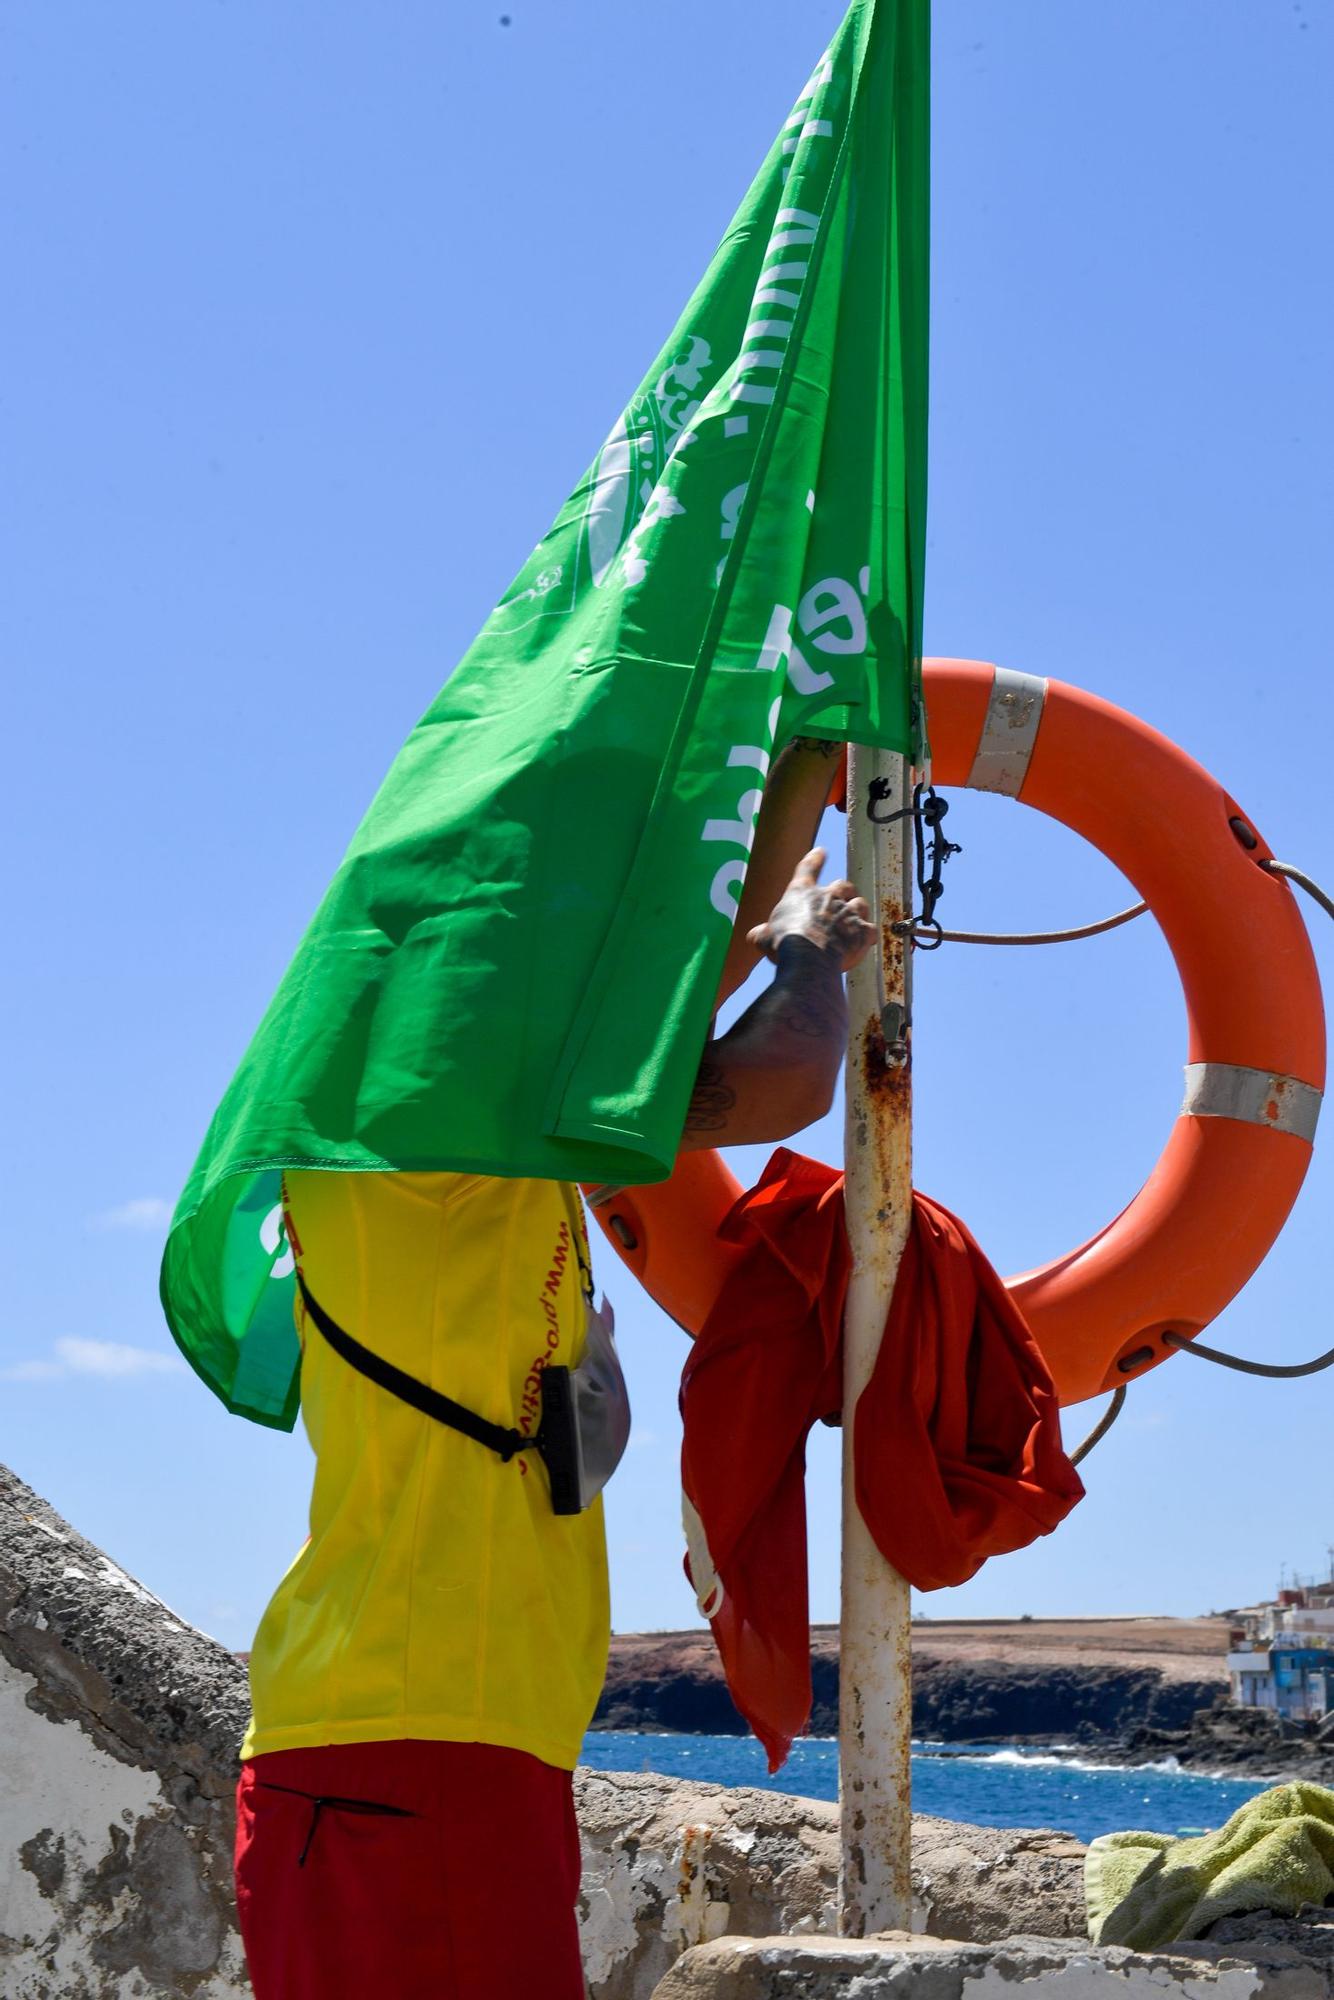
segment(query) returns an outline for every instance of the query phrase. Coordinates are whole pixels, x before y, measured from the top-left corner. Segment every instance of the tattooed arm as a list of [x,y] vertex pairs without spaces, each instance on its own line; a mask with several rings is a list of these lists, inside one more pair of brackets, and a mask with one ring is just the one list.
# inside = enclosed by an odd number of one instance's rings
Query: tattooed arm
[[863,957],[874,935],[865,903],[846,880],[822,887],[818,878],[826,856],[816,848],[805,855],[767,921],[752,927],[748,939],[754,950],[769,956],[776,966],[774,981],[723,1036],[706,1044],[685,1124],[681,1150],[779,1140],[811,1123],[828,1109],[846,1044],[847,1013],[842,974]]

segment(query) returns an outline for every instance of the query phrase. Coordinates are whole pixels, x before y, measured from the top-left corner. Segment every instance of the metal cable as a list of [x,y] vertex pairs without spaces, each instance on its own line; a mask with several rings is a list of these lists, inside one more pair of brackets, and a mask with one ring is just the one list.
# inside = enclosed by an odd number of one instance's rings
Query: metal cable
[[[1078,941],[1104,933],[1123,925],[1146,912],[1149,904],[1141,901],[1105,919],[1086,925],[1058,931],[1029,934],[980,933],[936,929],[931,925],[929,933],[933,941],[978,945],[1028,946]],[[1311,896],[1330,917],[1334,920],[1334,900],[1310,877],[1294,865],[1274,860],[1264,860],[1256,864],[1264,871],[1291,881]]]
[[1163,1342],[1177,1352],[1188,1352],[1197,1357],[1246,1374],[1277,1379],[1291,1379],[1313,1375],[1334,1365],[1334,1348],[1310,1361],[1296,1364],[1271,1364],[1238,1357],[1204,1345],[1192,1338],[1166,1331],[1162,1336]]
[[1146,912],[1149,904],[1142,901],[1098,922],[1060,931],[1032,934],[975,933],[937,929],[931,925],[930,935],[941,942],[983,945],[1040,945],[1076,941],[1103,933],[1123,925]]
[[1071,1465],[1078,1466],[1110,1430],[1120,1414],[1127,1397],[1127,1388],[1123,1384],[1115,1390],[1110,1403],[1100,1420],[1070,1456]]
[[1334,919],[1334,900],[1301,870],[1292,865],[1271,859],[1257,863],[1265,872],[1285,878],[1297,884],[1320,905],[1327,915]]

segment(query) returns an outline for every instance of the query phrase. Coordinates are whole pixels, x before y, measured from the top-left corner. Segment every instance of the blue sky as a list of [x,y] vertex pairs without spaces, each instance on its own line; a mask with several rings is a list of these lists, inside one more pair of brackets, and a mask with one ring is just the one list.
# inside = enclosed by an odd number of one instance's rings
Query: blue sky
[[[475,4],[206,0],[187,8],[11,8],[0,92],[3,426],[4,851],[8,859],[7,1128],[0,1455],[181,1612],[240,1646],[305,1529],[307,1448],[228,1418],[174,1361],[155,1297],[162,1228],[210,1113],[362,809],[402,739],[567,493],[666,332],[839,13],[823,0],[636,0]],[[1177,739],[1234,790],[1280,853],[1333,880],[1329,571],[1334,537],[1334,374],[1331,370],[1334,14],[1310,0],[1129,0],[1098,10],[1047,0],[939,0],[935,11],[932,432],[927,648],[1062,676],[1121,702]],[[1037,955],[946,951],[920,966],[916,1114],[917,1182],[963,1214],[1001,1270],[1020,1269],[1077,1243],[1125,1204],[1158,1154],[1179,1099],[1184,1009],[1162,940],[1147,926]],[[1058,1535],[923,1606],[936,1615],[1202,1609],[1249,1600],[1289,1569],[1323,1570],[1334,1526],[1325,1480],[1334,1380],[1258,1386],[1180,1359],[1137,1385],[1122,1423],[1088,1466],[1089,1497]],[[638,1438],[608,1502],[618,1629],[693,1623],[680,1563],[675,1456],[680,1337],[602,1256],[636,1395]],[[1125,884],[1080,841],[1008,802],[956,795],[947,915],[963,926],[1071,924],[1120,906]],[[1329,1137],[1277,1252],[1215,1329],[1221,1345],[1292,1359],[1329,1345]],[[836,1615],[835,1439],[822,1432],[811,1451],[812,1609]],[[842,1137],[833,1117],[802,1143],[836,1160]],[[1334,926],[1315,937],[1328,976]]]

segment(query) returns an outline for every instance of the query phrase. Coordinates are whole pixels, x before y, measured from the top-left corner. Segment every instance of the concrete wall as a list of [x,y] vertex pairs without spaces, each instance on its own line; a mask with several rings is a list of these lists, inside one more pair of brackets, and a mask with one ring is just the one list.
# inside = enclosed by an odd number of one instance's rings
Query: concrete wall
[[221,2000],[249,1991],[234,1925],[229,1862],[234,1757],[246,1704],[243,1674],[226,1650],[181,1624],[166,1607],[78,1535],[16,1478],[0,1469],[0,1877],[0,1988],[8,2000],[133,2000],[160,1993]]
[[[649,1775],[581,1772],[576,1782],[584,1851],[581,1918],[585,1966],[593,2000],[647,2000],[684,1950],[712,1940],[780,1933],[811,1937],[835,1929],[839,1812],[835,1805],[749,1788],[728,1789]],[[1057,1939],[1084,1937],[1083,1845],[1063,1834],[975,1828],[917,1815],[913,1827],[914,1922],[939,1936],[979,1942],[1002,1939],[1021,1928]]]
[[897,1934],[869,1940],[738,1939],[695,1948],[679,1959],[660,1987],[655,2000],[1330,2000],[1329,1959],[1279,1943],[1258,1940],[1239,1949],[1223,1943],[1176,1946],[1160,1954],[1138,1954],[1122,1948],[1095,1948],[1020,1937],[995,1946],[968,1946]]

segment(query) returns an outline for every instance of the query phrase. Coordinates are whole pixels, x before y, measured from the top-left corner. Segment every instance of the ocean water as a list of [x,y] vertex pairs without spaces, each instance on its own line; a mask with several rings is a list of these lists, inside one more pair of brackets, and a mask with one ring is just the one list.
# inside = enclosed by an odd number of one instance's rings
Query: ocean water
[[[1074,1749],[1036,1751],[1002,1744],[956,1745],[924,1743],[913,1746],[913,1808],[924,1813],[985,1826],[1058,1828],[1087,1841],[1104,1832],[1132,1829],[1195,1834],[1219,1825],[1267,1782],[1202,1776],[1177,1769],[1174,1760],[1134,1770],[1099,1764]],[[586,1738],[581,1762],[596,1769],[657,1772],[732,1786],[756,1786],[830,1801],[837,1797],[837,1745],[831,1738],[799,1739],[782,1771],[770,1778],[760,1744],[751,1737],[658,1734],[591,1732]]]

